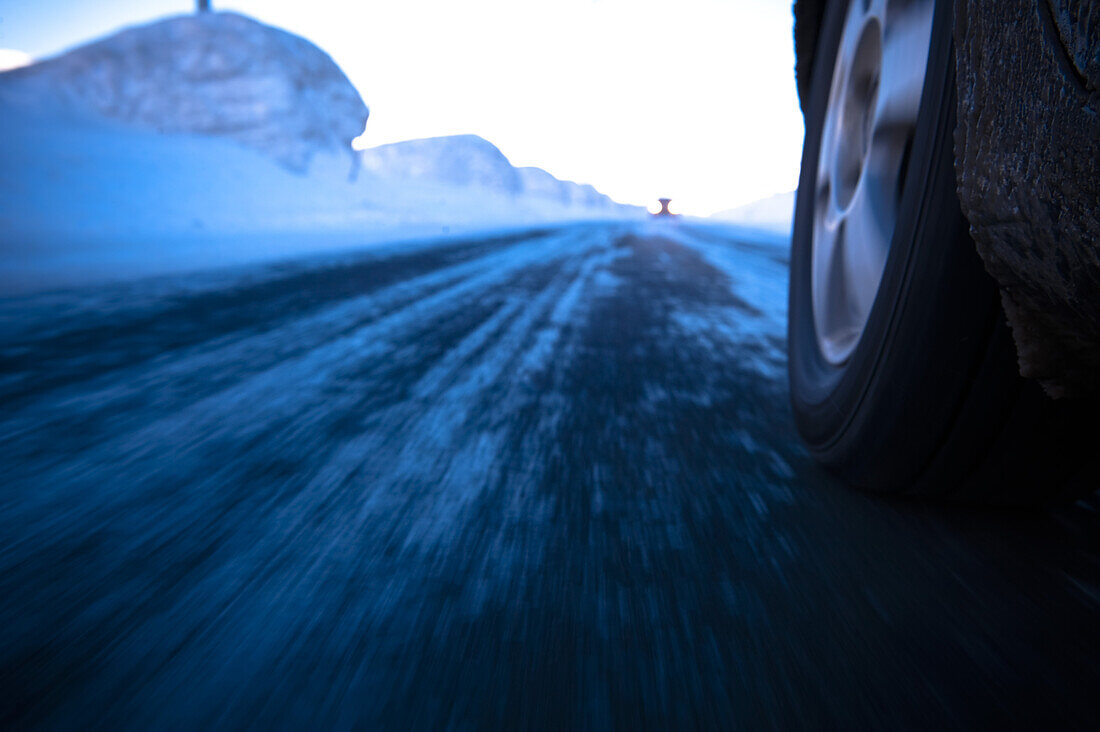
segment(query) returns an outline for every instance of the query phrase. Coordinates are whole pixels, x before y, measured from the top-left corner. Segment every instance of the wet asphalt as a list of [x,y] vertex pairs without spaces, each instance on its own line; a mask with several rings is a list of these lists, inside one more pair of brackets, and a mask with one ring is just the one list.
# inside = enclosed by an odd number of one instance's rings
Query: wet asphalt
[[418,242],[242,269],[150,279],[2,300],[0,314],[0,722],[5,728],[866,728],[1090,727],[1100,709],[1100,503],[1095,497],[1053,510],[994,510],[890,500],[848,491],[818,470],[799,445],[787,403],[785,368],[786,248],[780,240],[685,221],[572,225],[490,236]]

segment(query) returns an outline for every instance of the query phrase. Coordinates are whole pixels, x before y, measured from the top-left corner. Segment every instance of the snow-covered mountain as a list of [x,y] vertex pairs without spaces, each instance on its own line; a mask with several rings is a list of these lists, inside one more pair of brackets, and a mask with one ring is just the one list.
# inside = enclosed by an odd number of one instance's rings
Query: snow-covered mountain
[[789,235],[791,230],[795,199],[795,191],[778,194],[735,208],[713,214],[712,219],[733,222],[752,227]]
[[235,13],[222,12],[180,16],[129,29],[48,60],[3,74],[0,97],[25,109],[61,111],[72,116],[106,118],[137,127],[168,133],[191,133],[228,138],[269,155],[292,170],[305,171],[313,155],[321,151],[349,151],[351,140],[362,133],[369,111],[353,85],[328,55],[305,39]]
[[541,168],[533,167],[515,168],[497,147],[477,135],[457,135],[412,140],[382,145],[362,151],[363,168],[385,177],[454,186],[475,187],[515,196],[527,196],[567,207],[631,211],[637,208],[618,204],[591,186],[560,180]]

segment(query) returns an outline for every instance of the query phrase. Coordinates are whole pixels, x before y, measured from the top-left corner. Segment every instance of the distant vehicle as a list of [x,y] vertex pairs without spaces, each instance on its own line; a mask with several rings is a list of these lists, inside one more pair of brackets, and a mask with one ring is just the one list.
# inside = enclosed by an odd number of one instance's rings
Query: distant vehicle
[[1100,385],[1100,3],[1077,0],[1039,0],[998,3],[973,0],[796,0],[794,8],[798,84],[806,131],[793,231],[788,335],[790,394],[798,429],[815,458],[853,486],[891,493],[937,495],[979,500],[1040,501],[1096,488],[1097,402]]
[[651,215],[657,217],[673,217],[678,216],[669,210],[670,198],[661,198],[657,200],[661,206],[661,210]]

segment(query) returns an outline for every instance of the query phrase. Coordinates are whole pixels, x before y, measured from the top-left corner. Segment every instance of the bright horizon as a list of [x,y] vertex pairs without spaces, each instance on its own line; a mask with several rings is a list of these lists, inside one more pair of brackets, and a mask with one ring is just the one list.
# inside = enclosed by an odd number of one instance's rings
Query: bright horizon
[[[480,0],[459,4],[435,0],[413,0],[367,8],[345,8],[333,0],[315,0],[307,4],[285,0],[214,1],[215,9],[237,11],[305,37],[329,53],[360,92],[371,111],[364,140],[370,146],[414,138],[474,133],[496,144],[515,166],[538,165],[560,178],[591,184],[618,201],[649,206],[660,196],[672,197],[674,211],[705,216],[795,188],[803,129],[795,91],[789,0],[683,0],[672,10],[654,0],[558,0],[552,3]],[[44,58],[125,27],[192,10],[195,3],[182,0],[117,0],[109,5],[70,0],[40,0],[5,8],[0,19],[0,47]]]

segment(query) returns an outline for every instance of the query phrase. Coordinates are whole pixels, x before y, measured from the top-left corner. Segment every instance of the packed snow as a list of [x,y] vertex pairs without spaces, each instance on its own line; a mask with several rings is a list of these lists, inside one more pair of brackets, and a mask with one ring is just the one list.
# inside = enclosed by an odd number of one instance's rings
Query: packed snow
[[22,67],[28,65],[33,62],[33,58],[27,53],[14,49],[0,48],[0,72]]
[[515,169],[492,144],[473,136],[406,142],[355,152],[350,142],[362,133],[368,108],[330,57],[305,40],[231,12],[178,17],[130,29],[49,60],[0,74],[0,286],[8,294],[90,281],[210,267],[390,241],[527,226],[550,221],[639,217],[641,209],[617,205],[591,188],[561,181],[538,169]]
[[[363,167],[384,177],[462,187],[477,187],[514,196],[523,196],[571,208],[615,210],[630,210],[601,193],[591,186],[560,180],[541,168],[533,167],[514,167],[500,150],[490,142],[476,135],[458,135],[403,141],[367,149],[362,152]],[[641,213],[641,208],[634,208],[635,213]]]
[[361,153],[364,167],[385,177],[466,187],[473,186],[508,194],[518,194],[522,188],[519,174],[500,150],[486,140],[473,134],[412,140],[383,145],[365,150]]
[[758,229],[787,235],[791,232],[795,198],[795,191],[778,194],[741,206],[714,214],[711,218],[726,222],[731,222]]
[[538,167],[522,167],[517,169],[524,190],[527,194],[552,200],[566,206],[605,208],[613,208],[620,205],[590,185],[560,180]]

